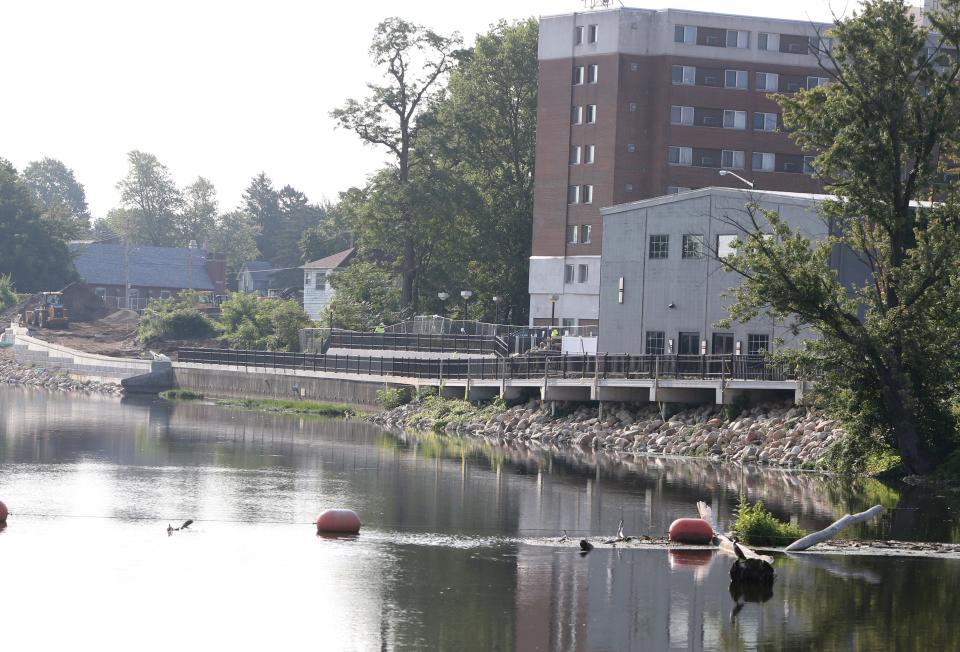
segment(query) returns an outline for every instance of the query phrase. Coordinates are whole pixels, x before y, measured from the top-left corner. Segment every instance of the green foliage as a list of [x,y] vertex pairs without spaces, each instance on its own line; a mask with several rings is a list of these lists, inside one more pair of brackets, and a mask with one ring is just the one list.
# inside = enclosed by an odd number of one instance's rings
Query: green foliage
[[400,308],[400,290],[396,276],[386,269],[372,262],[355,260],[350,266],[330,276],[330,282],[335,291],[333,298],[325,308],[319,323],[326,325],[332,320],[334,327],[360,331],[372,331],[381,323],[392,324],[403,320],[409,313]]
[[[325,215],[325,208],[309,203],[305,195],[288,185],[276,191],[271,179],[262,172],[252,179],[243,196],[244,207],[257,229],[256,244],[263,257],[279,268],[296,267],[301,262],[299,243],[304,232],[316,228]],[[279,286],[293,286],[300,277],[299,270],[293,270],[285,278],[281,277]]]
[[733,525],[732,529],[739,539],[748,545],[765,546],[785,546],[801,538],[807,534],[803,529],[793,523],[784,523],[780,521],[764,508],[763,503],[759,500],[750,507],[742,494],[740,499],[737,519]]
[[0,157],[0,275],[7,275],[21,292],[32,292],[44,290],[58,290],[76,277],[72,262],[63,234],[51,230],[31,198],[31,192],[21,180],[13,166]]
[[428,398],[439,396],[437,387],[427,386],[418,387],[414,393],[413,401],[421,403]]
[[10,274],[0,274],[0,312],[16,304],[18,300]]
[[260,300],[255,295],[242,293],[233,293],[229,300],[221,304],[221,315],[218,327],[220,334],[220,340],[232,348],[242,349],[299,351],[299,330],[309,324],[309,318],[297,302],[272,299]]
[[199,295],[194,291],[185,289],[177,295],[166,299],[153,299],[148,303],[141,316],[138,328],[138,338],[143,342],[159,340],[199,339],[213,336],[214,326],[208,317],[198,310]]
[[272,412],[295,414],[306,414],[320,416],[340,417],[357,414],[356,410],[348,405],[314,401],[266,399],[224,399],[216,401],[217,405]]
[[113,228],[126,240],[132,243],[159,246],[176,246],[183,243],[183,231],[178,214],[184,203],[183,195],[177,187],[168,168],[159,162],[156,156],[145,152],[134,150],[127,154],[129,167],[127,175],[117,183],[117,187],[120,191],[124,210],[110,212],[107,218]]
[[732,421],[749,408],[749,397],[745,394],[741,393],[734,396],[734,397],[731,403],[724,406],[724,415],[727,421]]
[[178,389],[172,389],[160,393],[160,396],[165,399],[172,401],[204,400],[204,395],[190,390]]
[[[808,342],[804,352],[783,357],[795,365],[813,364],[823,371],[817,382],[818,397],[829,411],[842,419],[848,438],[831,453],[836,462],[848,468],[861,466],[870,453],[897,452],[909,473],[925,473],[957,447],[957,428],[949,407],[960,379],[960,319],[960,276],[960,183],[944,181],[947,161],[956,161],[960,139],[960,62],[945,54],[927,56],[929,30],[914,23],[903,0],[867,0],[859,13],[839,22],[828,34],[835,40],[832,52],[821,55],[835,80],[815,89],[777,98],[792,137],[805,151],[820,151],[813,165],[837,199],[822,202],[819,208],[830,225],[832,236],[815,245],[774,213],[752,205],[739,221],[743,229],[736,255],[724,262],[744,276],[730,313],[740,323],[762,314],[798,327],[808,326],[821,337]],[[960,3],[951,1],[930,16],[945,53],[960,45]],[[830,264],[838,248],[869,267],[868,281],[844,285]],[[917,204],[933,196],[942,200],[935,204]]]
[[411,402],[411,393],[409,387],[390,387],[376,391],[376,403],[384,410],[391,410]]
[[45,158],[30,163],[25,169],[22,175],[22,181],[29,190],[34,203],[40,210],[50,233],[57,234],[59,238],[69,241],[86,235],[90,227],[90,216],[87,205],[83,186],[77,182],[72,170],[56,159]]
[[450,423],[457,427],[461,425],[486,421],[507,409],[506,403],[499,397],[483,405],[475,405],[466,400],[448,399],[435,395],[421,399],[422,408],[418,419],[430,421],[434,432],[442,433]]
[[232,280],[245,262],[256,260],[260,255],[257,245],[257,238],[260,232],[249,213],[242,210],[238,210],[222,214],[217,218],[213,229],[208,235],[206,241],[208,249],[214,251],[226,254],[228,280]]

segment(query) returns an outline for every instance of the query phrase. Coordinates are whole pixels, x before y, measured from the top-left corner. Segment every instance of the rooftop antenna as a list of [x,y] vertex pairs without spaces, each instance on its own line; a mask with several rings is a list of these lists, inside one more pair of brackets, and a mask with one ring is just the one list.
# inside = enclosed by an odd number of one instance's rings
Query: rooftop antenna
[[[611,0],[583,0],[583,4],[586,9],[591,10],[599,8],[603,8],[604,9],[609,8],[611,4]],[[623,6],[622,2],[619,3]]]

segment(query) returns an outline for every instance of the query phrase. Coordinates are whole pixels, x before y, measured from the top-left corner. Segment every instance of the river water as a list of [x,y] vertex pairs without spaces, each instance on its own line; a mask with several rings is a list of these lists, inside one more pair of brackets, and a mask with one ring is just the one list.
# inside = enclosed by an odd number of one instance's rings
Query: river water
[[[397,437],[364,422],[270,415],[205,405],[60,394],[19,388],[0,388],[0,497],[13,513],[0,536],[0,644],[10,650],[308,649],[327,650],[953,650],[960,646],[960,561],[934,558],[810,556],[776,559],[777,580],[770,595],[733,596],[728,584],[729,558],[708,553],[597,549],[582,558],[573,544],[545,546],[537,538],[613,534],[621,517],[628,534],[663,535],[674,517],[694,515],[696,500],[710,501],[726,524],[741,490],[808,529],[822,527],[841,514],[880,502],[892,509],[881,522],[852,531],[853,536],[960,542],[957,494],[889,487],[874,481],[721,467],[704,461],[640,458],[627,462],[583,452],[520,451],[430,435]],[[311,523],[319,509],[347,506],[361,514],[365,528],[357,538],[318,538]],[[196,524],[169,537],[166,528],[191,517]]]

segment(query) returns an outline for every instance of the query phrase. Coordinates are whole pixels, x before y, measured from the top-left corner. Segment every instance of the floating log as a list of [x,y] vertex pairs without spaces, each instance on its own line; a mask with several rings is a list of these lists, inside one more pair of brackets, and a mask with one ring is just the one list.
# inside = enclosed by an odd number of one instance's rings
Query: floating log
[[877,505],[865,511],[852,515],[848,514],[836,521],[828,527],[820,531],[808,535],[791,544],[784,549],[789,552],[803,551],[819,543],[830,539],[843,529],[851,525],[861,522],[869,520],[883,513],[886,509],[881,505]]

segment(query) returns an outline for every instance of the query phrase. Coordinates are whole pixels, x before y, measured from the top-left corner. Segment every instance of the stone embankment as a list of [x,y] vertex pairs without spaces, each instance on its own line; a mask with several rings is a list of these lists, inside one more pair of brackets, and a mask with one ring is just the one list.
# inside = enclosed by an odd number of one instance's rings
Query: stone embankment
[[387,427],[442,431],[448,434],[479,437],[500,443],[521,442],[529,445],[556,446],[576,446],[627,453],[711,457],[724,460],[792,467],[812,467],[821,462],[827,448],[843,434],[838,423],[817,410],[788,403],[764,404],[746,409],[733,419],[726,418],[722,406],[711,405],[687,409],[663,419],[657,408],[648,404],[604,404],[602,420],[595,405],[559,404],[553,417],[549,407],[535,400],[489,417],[473,419],[468,415],[458,421],[436,420],[418,403],[412,403],[372,416],[371,420]]
[[86,392],[108,394],[120,396],[125,392],[119,384],[84,381],[74,379],[64,372],[58,370],[17,363],[8,349],[0,349],[0,384],[17,385],[64,391]]

